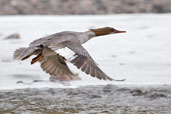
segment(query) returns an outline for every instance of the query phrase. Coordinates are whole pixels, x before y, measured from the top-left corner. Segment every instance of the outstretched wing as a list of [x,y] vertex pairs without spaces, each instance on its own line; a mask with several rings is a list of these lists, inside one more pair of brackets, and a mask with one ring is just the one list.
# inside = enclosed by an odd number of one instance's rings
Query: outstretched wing
[[[87,74],[89,74],[93,77],[95,77],[99,79],[108,80],[115,80],[111,78],[104,73],[96,64],[87,51],[79,44],[71,42],[65,42],[65,44],[64,42],[65,46],[69,48],[76,53],[76,57],[72,60],[71,59],[71,63],[72,63],[79,69],[80,69]],[[119,81],[121,80],[117,80],[115,81]]]
[[[63,77],[64,78],[69,78],[71,80],[76,80],[73,78],[78,76],[77,75],[71,72],[67,65],[65,61],[65,58],[51,50],[51,56],[46,56],[42,59],[40,60],[42,61],[38,61],[41,63],[41,67],[43,70],[51,75],[61,78]],[[55,54],[52,54],[53,53]]]

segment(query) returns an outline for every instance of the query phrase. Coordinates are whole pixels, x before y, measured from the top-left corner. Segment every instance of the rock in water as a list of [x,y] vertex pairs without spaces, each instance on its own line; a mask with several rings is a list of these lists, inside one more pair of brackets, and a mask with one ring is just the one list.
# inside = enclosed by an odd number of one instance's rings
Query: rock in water
[[20,34],[16,33],[15,33],[13,34],[12,34],[4,38],[5,39],[20,39]]

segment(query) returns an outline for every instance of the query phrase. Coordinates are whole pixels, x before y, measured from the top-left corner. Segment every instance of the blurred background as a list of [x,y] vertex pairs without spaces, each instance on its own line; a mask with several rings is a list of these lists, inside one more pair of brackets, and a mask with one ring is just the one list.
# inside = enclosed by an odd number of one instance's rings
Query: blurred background
[[[170,14],[171,10],[171,0],[0,0],[0,49],[4,49],[0,53],[0,73],[1,71],[0,80],[0,89],[10,89],[30,87],[66,87],[61,84],[49,82],[50,75],[42,71],[40,67],[40,64],[30,65],[31,58],[25,61],[13,61],[13,52],[20,47],[27,47],[33,40],[55,33],[62,31],[86,31],[92,28],[96,28],[109,26],[121,30],[126,30],[127,34],[108,35],[101,38],[95,38],[83,45],[88,51],[93,58],[99,65],[102,70],[111,77],[117,79],[127,78],[126,82],[110,82],[98,80],[89,76],[77,69],[73,69],[74,72],[79,74],[79,76],[83,79],[77,82],[70,83],[72,87],[77,87],[87,85],[116,84],[167,84],[171,84],[171,55],[170,51],[171,45],[170,35],[171,31],[171,22],[170,24],[171,16]],[[34,83],[37,80],[47,81],[47,83]],[[73,68],[73,66],[69,67]]]
[[101,14],[105,14],[124,13],[167,13],[171,12],[171,0],[0,0],[0,15],[84,15]]

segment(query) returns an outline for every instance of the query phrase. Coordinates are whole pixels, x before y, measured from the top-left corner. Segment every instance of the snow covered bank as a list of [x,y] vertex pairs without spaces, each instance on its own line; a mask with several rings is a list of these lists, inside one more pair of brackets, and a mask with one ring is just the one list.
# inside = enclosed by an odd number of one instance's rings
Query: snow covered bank
[[[116,84],[138,84],[142,85],[151,84],[171,84],[171,40],[170,36],[171,30],[171,14],[152,14],[148,15],[142,14],[133,14],[135,15],[129,14],[131,15],[88,16],[1,16],[0,19],[0,64],[0,89],[13,89],[17,88],[38,87],[75,87],[87,85]],[[26,61],[21,62],[12,60],[12,55],[14,50],[19,47],[24,47],[28,46],[31,41],[38,38],[54,33],[62,31],[83,31],[87,30],[91,28],[103,27],[106,26],[110,26],[116,28],[120,30],[126,30],[127,34],[110,35],[93,39],[85,44],[84,47],[89,51],[91,55],[98,64],[101,69],[107,74],[113,78],[118,79],[127,78],[126,82],[116,82],[102,81],[91,77],[79,71],[74,69],[75,72],[79,72],[79,74],[83,79],[80,81],[75,81],[70,83],[66,86],[59,83],[49,82],[49,75],[43,72],[39,66],[39,63],[31,66],[30,63],[30,59]],[[21,39],[15,40],[3,40],[4,37],[13,33],[18,33],[21,35]],[[34,80],[44,80],[44,82],[33,83]],[[16,81],[22,81],[27,84],[17,84]]]

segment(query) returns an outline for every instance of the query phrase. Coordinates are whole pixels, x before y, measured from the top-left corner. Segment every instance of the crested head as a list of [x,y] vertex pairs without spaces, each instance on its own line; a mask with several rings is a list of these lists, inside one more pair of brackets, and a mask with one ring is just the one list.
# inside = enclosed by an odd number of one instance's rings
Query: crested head
[[127,31],[122,31],[114,29],[115,28],[107,27],[103,27],[105,28],[91,29],[89,30],[92,32],[97,36],[105,35],[119,33],[124,33]]

